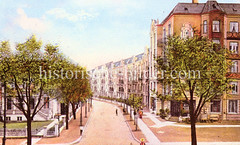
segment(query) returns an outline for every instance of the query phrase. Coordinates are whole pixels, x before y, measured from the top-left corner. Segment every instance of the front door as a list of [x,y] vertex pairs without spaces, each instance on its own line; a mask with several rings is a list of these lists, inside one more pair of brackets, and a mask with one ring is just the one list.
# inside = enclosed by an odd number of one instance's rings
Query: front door
[[171,111],[170,109],[171,113],[171,116],[180,116],[180,102],[176,101],[171,101]]

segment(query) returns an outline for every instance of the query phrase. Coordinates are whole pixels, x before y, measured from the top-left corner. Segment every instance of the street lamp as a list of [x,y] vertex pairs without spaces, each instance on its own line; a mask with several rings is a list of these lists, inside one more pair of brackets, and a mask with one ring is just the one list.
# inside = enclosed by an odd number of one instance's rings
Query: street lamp
[[80,117],[80,126],[82,126],[82,101],[79,103],[81,104]]
[[86,99],[85,106],[85,118],[87,118],[87,101]]

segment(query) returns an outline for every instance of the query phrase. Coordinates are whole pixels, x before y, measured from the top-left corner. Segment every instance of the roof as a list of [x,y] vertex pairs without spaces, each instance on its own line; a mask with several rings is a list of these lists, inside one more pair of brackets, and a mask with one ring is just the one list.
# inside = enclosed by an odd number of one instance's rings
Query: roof
[[143,59],[143,57],[144,53],[142,53],[136,56],[136,59],[137,57],[136,61],[139,61]]
[[97,67],[99,68],[97,69],[102,69],[102,65]]
[[240,14],[240,4],[238,3],[219,3],[216,1],[208,1],[205,3],[178,3],[173,9],[167,17],[162,21],[161,25],[165,23],[172,15],[177,14],[199,14],[208,13],[212,11],[217,10],[224,12],[222,13],[231,14]]
[[114,67],[119,67],[121,65],[121,61],[116,62],[114,63]]
[[124,63],[125,65],[130,64],[133,62],[133,57],[130,58],[126,59],[125,58]]
[[106,66],[109,70],[112,66],[112,62],[110,62],[106,64]]

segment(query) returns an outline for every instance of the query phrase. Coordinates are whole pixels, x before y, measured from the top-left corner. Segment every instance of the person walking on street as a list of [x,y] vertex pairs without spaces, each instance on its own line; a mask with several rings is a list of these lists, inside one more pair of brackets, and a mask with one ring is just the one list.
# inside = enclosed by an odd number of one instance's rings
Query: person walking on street
[[141,138],[140,141],[141,141],[140,145],[147,145],[145,143],[145,139],[143,138]]
[[118,109],[116,109],[116,116],[118,116]]

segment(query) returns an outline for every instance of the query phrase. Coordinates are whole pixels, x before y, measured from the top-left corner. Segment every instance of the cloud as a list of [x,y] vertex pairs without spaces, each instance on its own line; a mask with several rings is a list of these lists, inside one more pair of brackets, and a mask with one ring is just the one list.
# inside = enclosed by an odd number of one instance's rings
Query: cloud
[[82,20],[91,19],[97,16],[99,14],[95,13],[91,13],[87,12],[84,10],[79,10],[75,13],[74,14],[72,13],[68,13],[65,9],[59,8],[55,8],[53,9],[52,9],[48,11],[47,10],[47,14],[52,15],[59,19],[66,19],[73,22],[82,21]]
[[17,11],[18,16],[15,19],[15,23],[21,27],[22,29],[27,30],[28,30],[35,33],[36,32],[44,32],[48,29],[49,23],[47,23],[44,17],[40,18],[34,18],[28,17],[24,10],[22,8],[18,8]]

